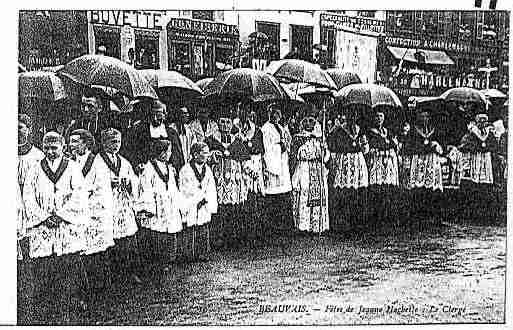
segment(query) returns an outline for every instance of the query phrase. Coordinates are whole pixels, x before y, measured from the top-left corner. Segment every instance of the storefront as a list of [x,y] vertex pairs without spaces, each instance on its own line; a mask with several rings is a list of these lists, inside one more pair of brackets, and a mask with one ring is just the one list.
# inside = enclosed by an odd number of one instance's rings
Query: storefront
[[487,49],[464,43],[452,42],[446,40],[414,39],[388,36],[380,39],[378,69],[378,81],[395,91],[404,101],[410,96],[438,96],[446,90],[455,87],[470,87],[478,89],[486,89],[486,80],[483,74],[479,71],[479,67],[486,63],[486,59],[494,55],[494,47]]
[[237,26],[209,21],[189,19],[185,18],[171,18],[167,26],[167,43],[169,54],[168,62],[170,70],[174,70],[178,71],[194,80],[214,76],[218,70],[222,70],[234,66],[234,55],[238,49],[239,35]]
[[87,20],[86,11],[20,11],[19,18],[19,61],[27,70],[34,70],[46,67],[61,65],[66,63],[72,59],[87,53]]
[[165,11],[146,11],[124,10],[94,10],[88,12],[89,32],[89,52],[95,54],[100,50],[100,47],[104,47],[106,55],[118,58],[134,66],[139,69],[157,69],[162,67],[162,52],[165,51]]
[[322,13],[320,16],[320,22],[321,44],[327,45],[327,56],[328,66],[335,67],[345,70],[357,73],[363,82],[371,83],[375,81],[376,77],[377,54],[378,48],[378,37],[382,36],[384,32],[384,21],[376,19],[350,16],[333,13]]

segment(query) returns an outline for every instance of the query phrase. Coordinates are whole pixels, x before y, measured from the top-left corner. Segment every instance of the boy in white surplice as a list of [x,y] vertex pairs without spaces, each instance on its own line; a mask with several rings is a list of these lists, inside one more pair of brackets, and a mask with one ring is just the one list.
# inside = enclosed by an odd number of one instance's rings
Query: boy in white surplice
[[157,140],[152,142],[152,156],[149,162],[145,165],[140,178],[140,195],[138,205],[138,214],[141,219],[141,226],[149,231],[147,236],[149,249],[146,252],[150,254],[151,262],[163,261],[165,263],[171,262],[176,258],[177,250],[177,233],[182,230],[182,220],[180,212],[180,208],[184,206],[184,200],[181,194],[178,190],[176,182],[176,177],[173,166],[169,166],[168,161],[171,151],[171,143],[166,140]]
[[136,210],[135,199],[135,192],[138,186],[138,179],[135,174],[131,164],[123,157],[118,154],[121,146],[121,134],[117,129],[110,128],[103,131],[101,135],[102,149],[98,156],[103,164],[109,168],[109,175],[112,192],[113,204],[113,235],[116,246],[111,253],[114,268],[125,275],[132,274],[132,278],[137,282],[142,282],[136,274],[141,270],[140,267],[139,251],[135,235],[138,230],[135,214]]
[[[50,289],[54,285],[54,293],[45,294],[53,297],[52,302],[59,301],[61,308],[65,308],[69,318],[73,312],[74,307],[83,306],[82,295],[80,291],[84,272],[78,253],[85,249],[84,231],[88,220],[86,215],[87,207],[87,198],[84,193],[84,180],[79,168],[75,162],[63,157],[64,138],[56,132],[48,132],[43,139],[43,149],[46,157],[30,169],[24,185],[23,194],[27,217],[26,229],[30,239],[29,246],[29,256],[33,259],[34,271],[34,281],[45,281],[38,284],[33,299],[38,295],[38,291]],[[34,310],[41,311],[48,304],[33,300]],[[56,293],[62,300],[55,298]]]
[[110,269],[107,254],[107,250],[114,245],[113,228],[113,206],[112,191],[110,181],[110,170],[106,164],[95,154],[92,151],[95,145],[94,137],[89,131],[82,129],[78,129],[70,132],[69,143],[69,147],[73,158],[77,163],[84,178],[84,186],[88,199],[88,209],[87,214],[89,221],[85,233],[86,247],[83,258],[85,262],[89,277],[89,284],[96,289],[101,290],[110,285]]

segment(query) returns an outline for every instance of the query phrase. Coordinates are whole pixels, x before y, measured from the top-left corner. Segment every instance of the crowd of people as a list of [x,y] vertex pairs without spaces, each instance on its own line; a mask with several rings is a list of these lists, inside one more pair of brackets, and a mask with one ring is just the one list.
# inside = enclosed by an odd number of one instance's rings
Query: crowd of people
[[18,247],[20,299],[25,299],[23,317],[30,319],[50,289],[64,290],[62,308],[84,307],[94,293],[108,288],[113,281],[131,280],[137,283],[144,281],[149,271],[170,271],[174,262],[206,259],[211,248],[254,246],[291,232],[308,235],[330,232],[341,233],[390,226],[398,230],[407,222],[436,222],[442,219],[442,163],[451,158],[457,180],[466,195],[460,209],[471,216],[472,210],[488,204],[493,195],[488,192],[498,177],[503,180],[505,167],[498,159],[505,156],[504,138],[495,135],[486,114],[478,114],[458,146],[447,146],[432,121],[429,110],[418,111],[416,120],[404,134],[395,134],[384,125],[386,112],[375,110],[372,127],[364,129],[358,125],[359,113],[355,107],[344,107],[344,121],[336,121],[324,136],[317,112],[307,113],[293,132],[283,120],[280,106],[272,103],[267,109],[268,120],[259,128],[250,101],[241,101],[234,109],[218,110],[216,121],[207,107],[201,107],[193,118],[186,107],[167,108],[164,103],[154,99],[146,116],[129,128],[114,127],[102,106],[99,94],[90,93],[82,97],[81,118],[72,121],[65,132],[48,131],[42,139],[42,151],[31,142],[32,120],[27,114],[20,114],[18,124]]

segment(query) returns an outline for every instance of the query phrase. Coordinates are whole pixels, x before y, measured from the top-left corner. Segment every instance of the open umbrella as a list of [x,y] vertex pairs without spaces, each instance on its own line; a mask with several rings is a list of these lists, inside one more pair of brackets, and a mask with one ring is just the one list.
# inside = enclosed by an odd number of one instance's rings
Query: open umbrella
[[195,84],[203,90],[205,89],[205,87],[215,78],[203,78],[205,79],[198,80]]
[[166,97],[171,101],[175,102],[178,100],[203,96],[203,91],[191,80],[180,73],[175,71],[159,70],[147,69],[145,70],[139,70],[141,74],[145,77],[153,88],[157,91],[159,96]]
[[397,95],[390,89],[383,86],[372,84],[365,84],[361,83],[359,84],[352,84],[343,88],[334,95],[336,99],[341,105],[358,104],[368,106],[372,108],[379,106],[402,107],[402,105]]
[[297,84],[281,84],[284,90],[287,94],[291,101],[295,102],[304,103],[305,101],[301,96],[296,90],[297,88]]
[[19,98],[35,98],[55,101],[66,98],[68,95],[63,82],[54,72],[34,71],[29,71],[18,74],[19,90]]
[[317,86],[325,87],[331,89],[337,89],[337,86],[330,76],[316,64],[301,60],[293,59],[285,59],[283,60],[274,61],[269,64],[266,70],[267,73],[271,74],[281,81],[286,82],[293,82],[306,83]]
[[249,34],[248,39],[253,40],[268,40],[268,36],[264,33],[256,31]]
[[484,89],[486,90],[481,90],[481,91],[486,97],[490,99],[497,98],[502,98],[506,99],[507,97],[507,95],[500,91],[496,89]]
[[479,103],[486,104],[488,103],[485,95],[480,91],[476,89],[465,87],[458,87],[456,88],[452,88],[443,93],[440,97],[441,98],[448,102],[452,101],[464,103],[469,102]]
[[325,70],[328,74],[333,80],[337,86],[338,90],[348,85],[353,84],[362,83],[362,82],[360,78],[357,74],[353,72],[345,71],[338,69],[329,69]]
[[157,94],[142,74],[129,65],[115,58],[101,55],[83,55],[66,64],[57,74],[68,78],[77,83],[88,86],[95,85],[99,85],[114,88],[132,98],[141,97],[157,98]]
[[280,84],[274,77],[263,72],[247,68],[240,68],[227,71],[222,73],[215,78],[206,86],[204,91],[206,99],[215,99],[219,100],[226,99],[240,99],[245,98],[250,99],[256,102],[263,101],[288,99],[288,96]]

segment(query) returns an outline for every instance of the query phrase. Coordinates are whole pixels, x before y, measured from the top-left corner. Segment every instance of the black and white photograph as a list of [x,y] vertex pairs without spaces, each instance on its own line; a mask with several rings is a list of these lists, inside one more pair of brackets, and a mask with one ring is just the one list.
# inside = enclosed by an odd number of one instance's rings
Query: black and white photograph
[[239,9],[237,1],[223,9],[21,9],[8,13],[17,16],[17,153],[16,215],[4,215],[5,222],[17,223],[16,323],[20,325],[183,326],[313,326],[506,324],[506,298],[510,13],[500,1],[467,0],[461,9],[357,9],[358,3],[340,3],[337,8],[286,9]]

